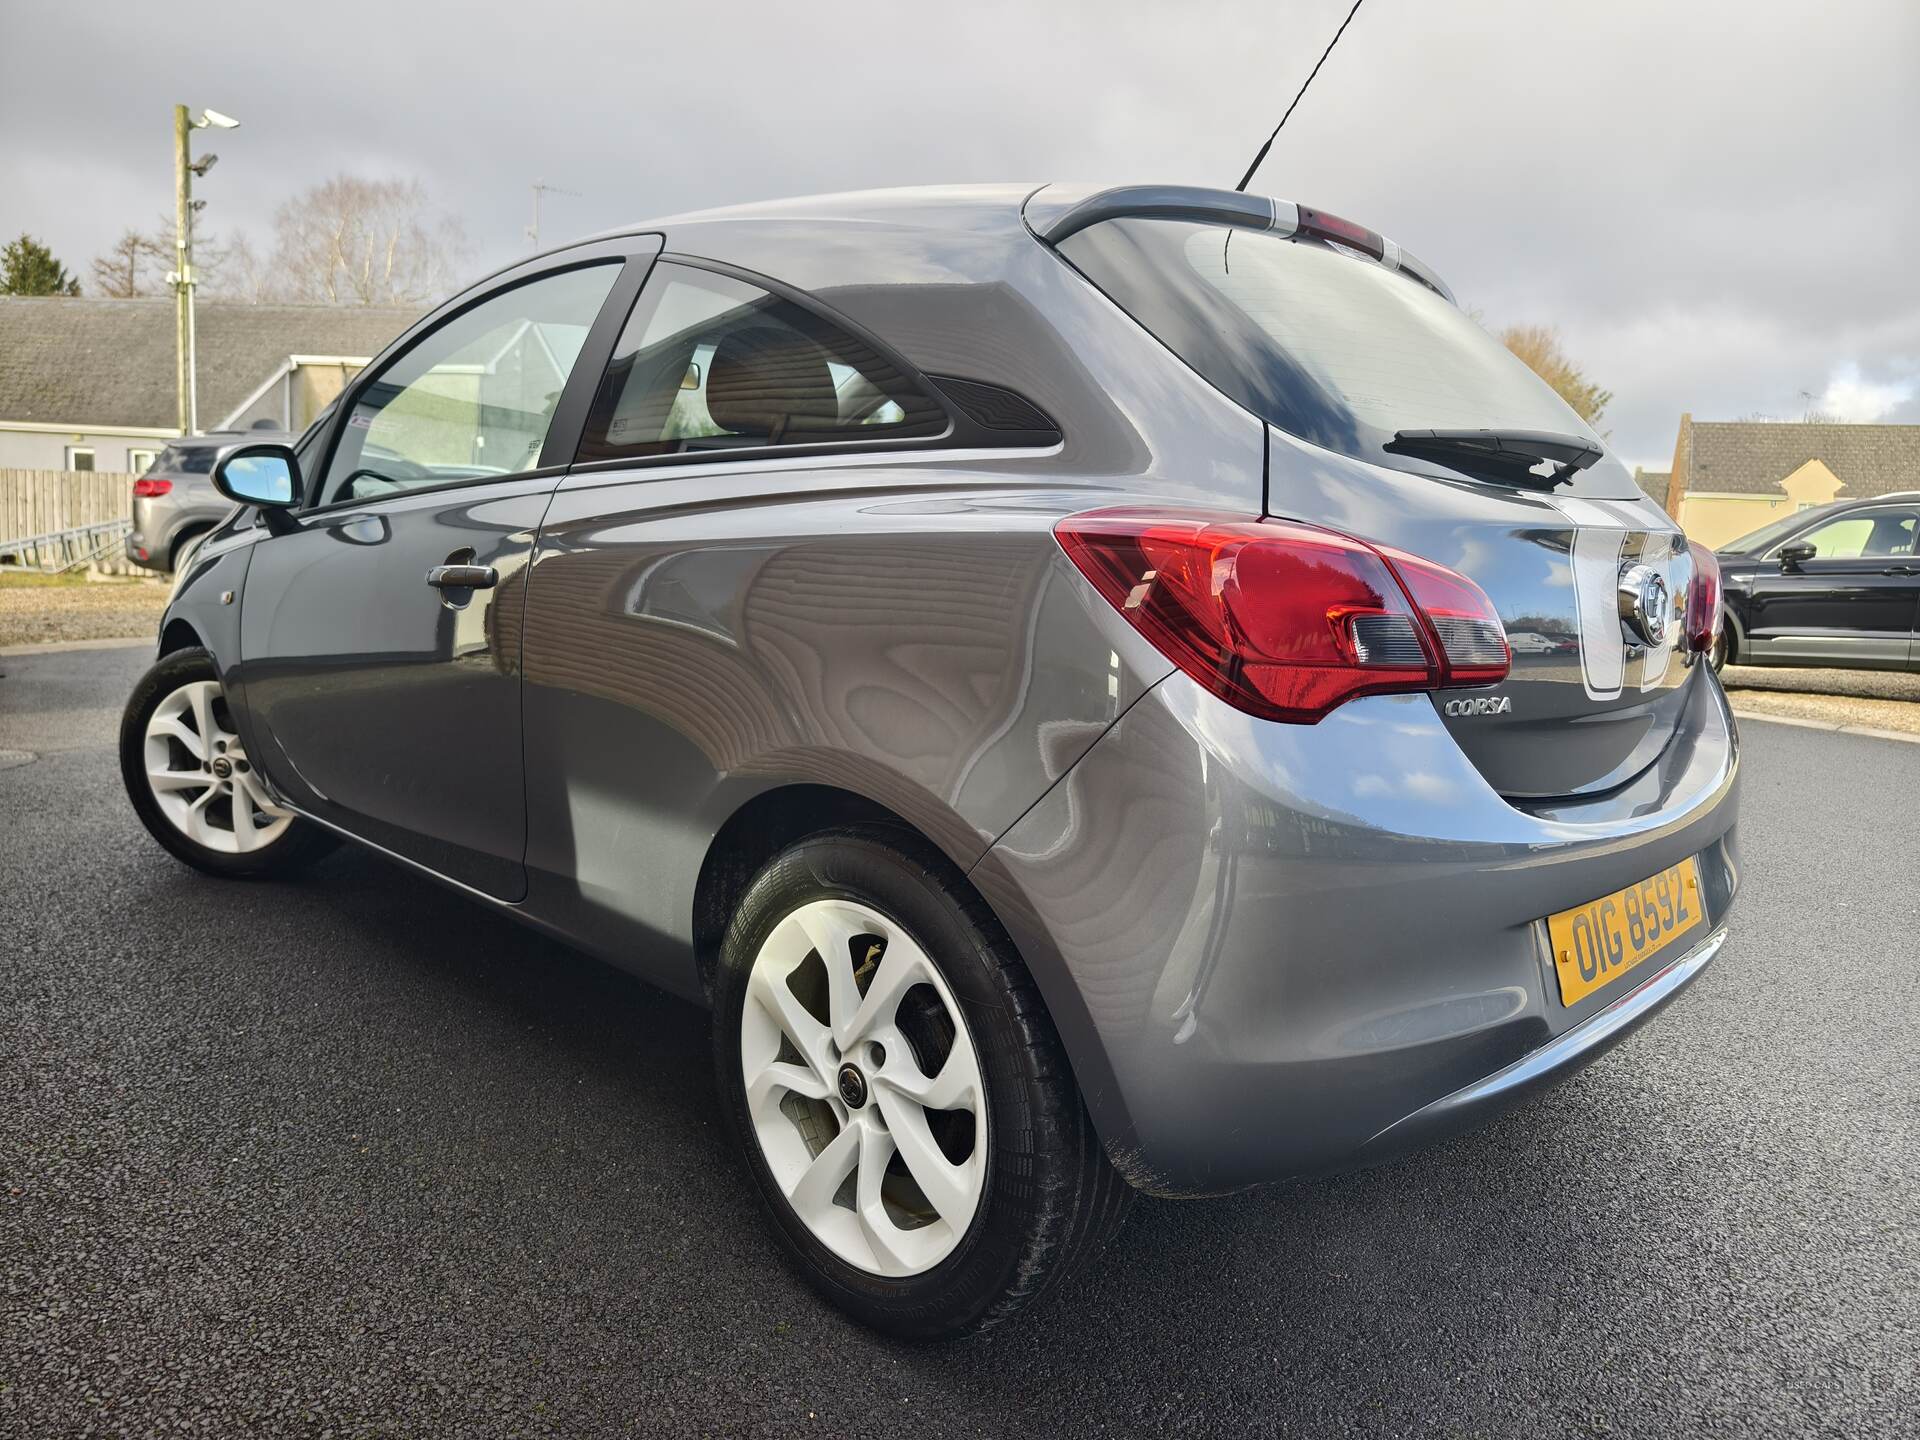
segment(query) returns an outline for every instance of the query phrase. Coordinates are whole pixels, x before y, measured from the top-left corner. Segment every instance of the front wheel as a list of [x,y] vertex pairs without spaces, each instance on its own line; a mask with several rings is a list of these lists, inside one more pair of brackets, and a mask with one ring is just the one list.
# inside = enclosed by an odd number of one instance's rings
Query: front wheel
[[123,715],[119,746],[123,780],[135,811],[156,840],[174,856],[202,871],[223,876],[246,877],[283,873],[333,848],[330,834],[276,803],[248,758],[210,654],[197,648],[178,651],[161,659],[138,682]]
[[826,1299],[872,1327],[908,1338],[945,1337],[983,1328],[1032,1300],[1118,1227],[1132,1192],[1106,1161],[1032,978],[986,907],[941,857],[902,832],[876,826],[828,832],[798,843],[768,864],[751,885],[725,940],[716,985],[716,1057],[723,1104],[791,1260]]

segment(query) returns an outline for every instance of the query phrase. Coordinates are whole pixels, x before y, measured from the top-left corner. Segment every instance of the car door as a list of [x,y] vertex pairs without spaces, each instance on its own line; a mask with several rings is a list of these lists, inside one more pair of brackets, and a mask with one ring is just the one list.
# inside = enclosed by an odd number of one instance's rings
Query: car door
[[657,241],[640,238],[527,265],[444,307],[360,378],[342,400],[294,526],[259,543],[251,561],[242,603],[240,684],[254,732],[250,741],[287,797],[307,812],[493,897],[512,901],[524,894],[525,813],[521,763],[519,642],[529,556],[550,496],[576,443],[580,417]]
[[525,627],[528,776],[530,904],[588,948],[622,957],[662,984],[690,994],[696,983],[682,946],[633,946],[635,934],[682,936],[723,789],[743,799],[775,754],[777,774],[872,784],[918,824],[943,823],[916,806],[928,790],[1008,823],[1048,782],[998,758],[1010,699],[1068,688],[1106,703],[1107,674],[1085,675],[1067,656],[1024,679],[1036,598],[1052,573],[1056,548],[983,535],[956,559],[947,532],[966,502],[944,494],[927,449],[995,443],[976,431],[957,441],[954,420],[901,358],[771,282],[672,256],[657,264],[615,350],[583,433],[579,454],[543,525]]
[[[1916,613],[1920,613],[1920,561],[1915,555],[1916,532],[1920,532],[1920,508],[1909,503],[1858,508],[1824,520],[1770,548],[1752,582],[1747,642],[1755,658],[1777,663],[1852,664],[1872,668],[1900,668],[1907,664],[1913,647]],[[1797,561],[1782,559],[1780,551],[1802,543],[1814,546],[1813,557]]]

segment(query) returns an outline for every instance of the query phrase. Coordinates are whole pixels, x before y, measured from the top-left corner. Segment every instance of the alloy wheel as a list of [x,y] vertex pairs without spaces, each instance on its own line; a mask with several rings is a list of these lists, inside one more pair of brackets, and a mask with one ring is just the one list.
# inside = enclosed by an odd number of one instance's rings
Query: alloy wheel
[[274,803],[252,767],[230,717],[221,686],[213,681],[191,681],[173,690],[156,707],[146,725],[143,756],[147,781],[162,814],[179,831],[196,844],[225,854],[247,854],[264,848],[279,838],[294,818],[291,812]]
[[753,961],[741,1023],[741,1059],[748,1113],[765,1161],[788,1205],[818,1241],[854,1267],[889,1278],[922,1274],[948,1257],[967,1233],[984,1195],[987,1162],[986,1103],[978,1054],[952,990],[917,941],[894,921],[864,903],[837,899],[808,902],[776,923]]

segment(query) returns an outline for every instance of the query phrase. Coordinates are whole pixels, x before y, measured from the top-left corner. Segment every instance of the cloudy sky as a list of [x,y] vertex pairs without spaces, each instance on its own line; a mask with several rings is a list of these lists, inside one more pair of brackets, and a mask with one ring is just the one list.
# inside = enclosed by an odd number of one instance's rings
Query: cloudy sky
[[[277,204],[333,172],[416,178],[465,226],[475,273],[522,250],[534,179],[580,192],[547,197],[542,228],[547,242],[674,210],[810,191],[949,181],[1082,178],[1232,185],[1337,26],[1351,0],[1239,3],[803,4],[551,0],[508,7],[345,0],[318,6],[88,2],[13,9],[0,62],[0,230],[39,234],[77,274],[128,225],[148,225],[171,204],[170,106],[178,100],[240,116],[243,129],[205,142],[222,161],[200,188],[210,231],[266,236]],[[1603,423],[1624,458],[1665,468],[1677,418],[1799,417],[1811,404],[1853,420],[1920,420],[1920,188],[1912,149],[1920,130],[1920,5],[1911,0],[1609,0],[1368,0],[1250,188],[1324,207],[1377,228],[1425,257],[1489,323],[1548,322],[1615,399]]]

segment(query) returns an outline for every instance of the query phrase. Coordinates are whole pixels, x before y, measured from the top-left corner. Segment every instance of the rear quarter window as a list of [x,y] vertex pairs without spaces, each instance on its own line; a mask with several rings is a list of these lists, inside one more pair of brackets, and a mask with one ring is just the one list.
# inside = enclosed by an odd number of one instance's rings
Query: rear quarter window
[[870,344],[802,306],[738,279],[665,260],[656,266],[614,352],[586,423],[578,459],[585,461],[773,446],[937,437],[949,429],[947,414],[904,370]]

